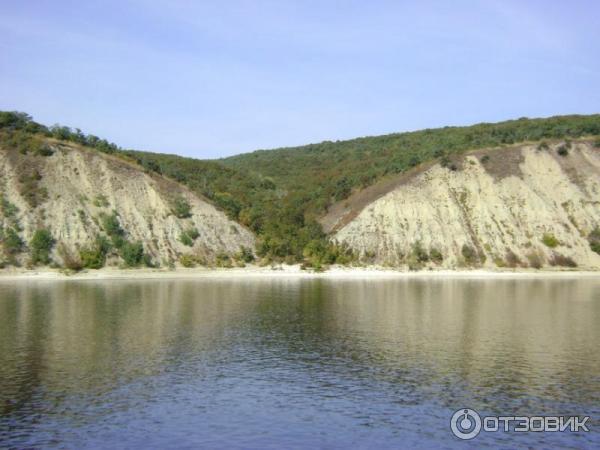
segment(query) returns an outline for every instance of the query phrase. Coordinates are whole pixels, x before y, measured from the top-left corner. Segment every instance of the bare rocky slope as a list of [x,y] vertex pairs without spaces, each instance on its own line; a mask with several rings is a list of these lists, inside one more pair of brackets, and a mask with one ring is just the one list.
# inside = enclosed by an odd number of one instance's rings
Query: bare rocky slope
[[[64,265],[66,257],[77,259],[81,249],[94,246],[98,236],[107,236],[106,224],[111,218],[117,221],[116,230],[126,242],[142,242],[147,263],[165,265],[179,261],[183,255],[193,256],[196,262],[210,262],[222,254],[235,254],[242,246],[254,251],[254,237],[248,230],[227,218],[225,214],[177,183],[155,174],[145,173],[140,167],[121,158],[109,155],[74,144],[49,140],[42,154],[23,154],[13,149],[0,148],[0,228],[6,236],[9,229],[15,231],[22,242],[21,249],[12,248],[12,256],[0,247],[0,263],[11,258],[19,264],[27,264],[30,251],[29,244],[36,230],[48,229],[54,241],[50,258],[55,264]],[[107,256],[107,265],[118,265],[124,262],[113,250]]]
[[471,267],[577,267],[581,269],[600,269],[600,256],[590,248],[590,235],[600,224],[600,150],[591,141],[581,140],[573,143],[555,142],[547,146],[536,144],[471,152],[442,166],[438,163],[430,163],[393,179],[389,179],[356,194],[332,208],[322,223],[337,241],[346,243],[368,262],[415,268],[438,267],[448,268]]

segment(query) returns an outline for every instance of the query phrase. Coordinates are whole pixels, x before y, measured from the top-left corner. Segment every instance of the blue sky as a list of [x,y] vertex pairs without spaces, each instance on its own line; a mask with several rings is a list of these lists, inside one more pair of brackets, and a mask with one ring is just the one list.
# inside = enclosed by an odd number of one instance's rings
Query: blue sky
[[0,1],[0,109],[26,111],[41,123],[70,125],[111,140],[124,147],[210,158],[254,150],[433,127],[570,113],[600,113],[600,1],[508,1],[238,1],[128,0],[80,1],[46,0]]

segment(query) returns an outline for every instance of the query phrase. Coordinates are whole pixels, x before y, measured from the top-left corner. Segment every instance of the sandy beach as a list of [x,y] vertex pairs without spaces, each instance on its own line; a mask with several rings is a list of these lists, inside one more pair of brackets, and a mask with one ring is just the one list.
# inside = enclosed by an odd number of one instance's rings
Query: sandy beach
[[324,272],[317,272],[301,269],[299,265],[278,265],[269,267],[251,266],[240,268],[178,268],[173,270],[144,268],[136,269],[105,268],[98,270],[86,270],[75,273],[69,273],[55,269],[45,268],[37,270],[17,269],[11,269],[0,271],[0,281],[37,280],[101,280],[124,279],[192,279],[215,278],[223,279],[250,278],[280,278],[284,277],[299,278],[352,279],[430,278],[547,278],[600,277],[600,271],[566,270],[487,270],[483,269],[469,270],[438,270],[406,271],[379,266],[357,267],[333,266]]

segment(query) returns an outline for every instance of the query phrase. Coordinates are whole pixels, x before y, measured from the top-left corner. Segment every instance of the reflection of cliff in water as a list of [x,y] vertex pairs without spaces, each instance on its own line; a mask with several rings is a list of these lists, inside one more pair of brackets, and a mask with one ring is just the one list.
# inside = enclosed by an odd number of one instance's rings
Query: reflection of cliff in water
[[146,281],[142,283],[132,282],[35,283],[0,286],[0,386],[0,406],[7,412],[17,409],[19,405],[28,401],[32,395],[44,395],[53,391],[75,395],[100,394],[121,385],[146,376],[154,376],[188,358],[202,358],[202,354],[209,354],[218,348],[225,352],[229,340],[227,330],[243,319],[245,293],[233,283],[224,290],[222,285]]
[[377,281],[270,280],[67,282],[0,285],[0,405],[3,416],[31,414],[61,405],[90,402],[111,392],[117,399],[124,389],[134,389],[149,399],[162,389],[176,389],[178,384],[194,383],[203,387],[224,379],[270,384],[285,382],[305,390],[337,392],[338,396],[358,395],[367,387],[394,397],[396,402],[413,405],[436,401],[453,407],[468,400],[471,407],[483,405],[500,410],[507,403],[527,406],[544,397],[560,403],[600,404],[600,391],[589,375],[600,373],[600,365],[596,353],[600,339],[600,284],[594,280],[498,280],[416,279]]
[[477,396],[467,398],[472,404],[485,403],[494,396],[497,409],[501,411],[504,404],[521,398],[524,409],[533,397],[554,399],[563,402],[600,404],[600,392],[590,387],[590,374],[600,373],[597,351],[600,339],[600,283],[596,280],[557,280],[539,279],[503,280],[413,279],[387,282],[358,281],[329,285],[326,294],[330,299],[330,308],[335,310],[336,327],[348,336],[355,357],[367,357],[387,381],[396,378],[398,383],[412,382],[421,396],[447,399],[449,405],[459,404],[466,391]]

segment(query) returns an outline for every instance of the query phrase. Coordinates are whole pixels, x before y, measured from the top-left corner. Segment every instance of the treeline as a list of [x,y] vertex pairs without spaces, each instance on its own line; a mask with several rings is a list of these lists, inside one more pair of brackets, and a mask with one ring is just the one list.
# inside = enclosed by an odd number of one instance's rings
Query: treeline
[[73,129],[69,127],[56,124],[50,127],[47,127],[34,121],[31,116],[25,113],[12,111],[13,112],[0,111],[0,130],[4,132],[2,137],[3,141],[10,140],[16,145],[27,145],[30,134],[40,134],[44,136],[66,141],[74,142],[83,145],[91,147],[105,153],[115,153],[122,149],[115,144],[91,134],[85,134],[78,128]]

